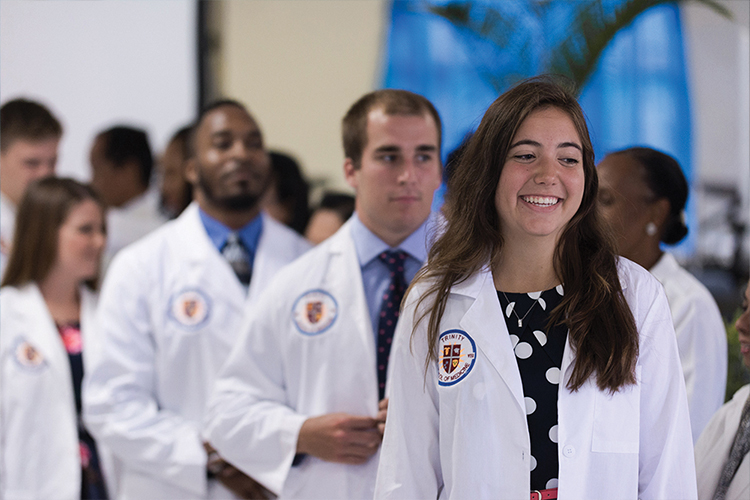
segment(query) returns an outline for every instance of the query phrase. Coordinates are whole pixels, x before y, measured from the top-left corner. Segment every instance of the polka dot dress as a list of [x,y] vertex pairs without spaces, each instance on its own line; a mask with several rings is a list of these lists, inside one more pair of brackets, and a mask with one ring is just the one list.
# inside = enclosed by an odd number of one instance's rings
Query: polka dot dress
[[[562,301],[563,287],[559,286],[543,292],[523,293],[498,293],[518,365],[523,385],[531,448],[531,490],[541,490],[557,487],[559,466],[558,457],[558,421],[557,406],[560,371],[568,328],[556,325],[550,332],[546,326],[550,313]],[[522,326],[518,326],[520,318]]]

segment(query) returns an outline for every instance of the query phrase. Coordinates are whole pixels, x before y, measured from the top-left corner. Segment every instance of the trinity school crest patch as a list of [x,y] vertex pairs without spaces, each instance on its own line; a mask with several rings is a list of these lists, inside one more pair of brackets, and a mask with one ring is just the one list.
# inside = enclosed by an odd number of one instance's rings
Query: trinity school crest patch
[[473,367],[477,356],[475,343],[468,333],[462,330],[454,329],[442,333],[439,338],[438,343],[439,350],[438,383],[442,386],[449,386],[457,383],[467,376]]
[[210,302],[208,298],[202,291],[195,289],[189,289],[179,293],[172,299],[169,310],[171,317],[184,327],[193,328],[199,327],[208,319],[210,312]]
[[322,333],[329,329],[337,319],[338,313],[338,304],[334,297],[327,291],[320,289],[308,290],[295,300],[292,310],[292,319],[296,327],[302,334],[309,335],[317,335]]

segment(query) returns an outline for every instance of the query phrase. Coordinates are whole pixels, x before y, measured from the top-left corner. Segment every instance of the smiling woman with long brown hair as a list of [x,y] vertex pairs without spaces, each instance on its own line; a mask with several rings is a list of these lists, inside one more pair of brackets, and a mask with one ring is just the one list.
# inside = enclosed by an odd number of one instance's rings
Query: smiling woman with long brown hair
[[99,450],[81,421],[81,385],[84,372],[84,353],[93,352],[94,343],[92,327],[96,296],[94,291],[105,241],[104,206],[91,188],[71,179],[47,178],[30,185],[19,206],[16,228],[9,262],[0,292],[0,425],[0,498],[51,498],[73,500],[107,497]]
[[668,305],[661,287],[645,270],[617,256],[599,220],[596,204],[598,183],[593,151],[582,111],[571,93],[549,78],[526,80],[497,99],[489,108],[449,181],[444,230],[432,247],[427,264],[407,295],[392,352],[389,408],[375,498],[599,498],[695,498],[695,478],[686,398]]

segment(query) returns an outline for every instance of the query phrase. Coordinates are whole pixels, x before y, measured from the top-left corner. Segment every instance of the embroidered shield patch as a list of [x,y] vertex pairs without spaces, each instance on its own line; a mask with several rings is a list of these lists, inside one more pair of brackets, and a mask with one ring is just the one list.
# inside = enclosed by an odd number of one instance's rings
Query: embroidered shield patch
[[31,343],[25,340],[20,340],[17,344],[14,350],[15,358],[17,362],[22,368],[34,370],[40,368],[44,362],[44,357]]
[[328,291],[317,289],[305,292],[295,300],[292,310],[292,319],[295,325],[300,332],[306,335],[315,335],[323,333],[331,327],[337,318],[338,314],[338,305],[335,299]]
[[201,291],[197,289],[188,289],[177,294],[171,299],[169,310],[169,315],[181,325],[190,328],[196,328],[205,323],[210,314],[210,301],[206,295]]
[[476,347],[472,338],[464,330],[452,329],[441,334],[438,341],[440,354],[439,357],[438,380],[440,386],[449,386],[455,384],[467,376],[473,367],[476,360]]

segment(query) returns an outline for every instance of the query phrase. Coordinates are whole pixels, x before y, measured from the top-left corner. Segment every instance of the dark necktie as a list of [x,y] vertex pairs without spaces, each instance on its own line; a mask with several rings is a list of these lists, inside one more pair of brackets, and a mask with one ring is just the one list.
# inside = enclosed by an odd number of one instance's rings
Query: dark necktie
[[221,252],[228,262],[237,276],[239,280],[243,285],[248,286],[252,273],[251,259],[250,254],[236,232],[233,232],[228,235],[227,240]]
[[750,396],[745,403],[736,435],[727,460],[722,470],[713,499],[716,500],[724,500],[728,489],[744,457],[750,450]]
[[387,369],[392,340],[399,314],[399,310],[406,286],[403,272],[406,255],[403,251],[387,251],[380,254],[379,258],[388,268],[390,272],[390,283],[383,296],[378,324],[377,347],[377,369],[379,388],[379,400],[384,398]]

